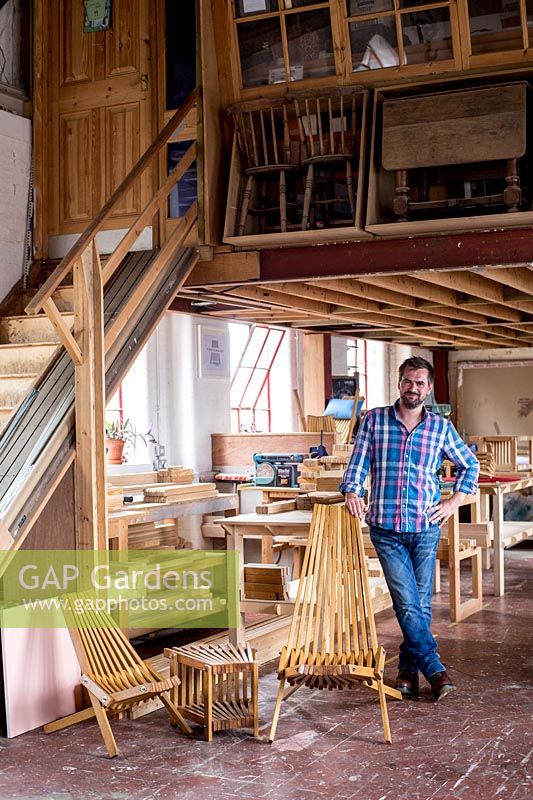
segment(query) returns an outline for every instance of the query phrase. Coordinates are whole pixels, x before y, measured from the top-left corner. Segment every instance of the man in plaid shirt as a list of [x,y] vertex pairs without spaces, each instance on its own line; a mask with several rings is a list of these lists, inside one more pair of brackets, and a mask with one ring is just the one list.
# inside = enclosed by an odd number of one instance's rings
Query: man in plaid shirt
[[[467,494],[476,494],[479,469],[477,460],[449,421],[426,410],[423,402],[432,389],[434,378],[433,366],[419,356],[405,360],[399,370],[399,398],[393,406],[372,409],[365,414],[340,489],[345,495],[346,505],[351,514],[360,518],[366,515],[371,539],[379,558],[391,595],[395,612],[404,638],[400,647],[399,668],[396,686],[405,696],[417,697],[419,693],[418,674],[420,670],[430,684],[435,700],[439,700],[455,688],[437,652],[437,643],[430,631],[434,567],[441,526],[455,512]],[[452,497],[441,502],[437,471],[445,457],[456,465],[456,480]],[[371,495],[368,509],[364,501],[364,482],[369,470],[371,477]]]

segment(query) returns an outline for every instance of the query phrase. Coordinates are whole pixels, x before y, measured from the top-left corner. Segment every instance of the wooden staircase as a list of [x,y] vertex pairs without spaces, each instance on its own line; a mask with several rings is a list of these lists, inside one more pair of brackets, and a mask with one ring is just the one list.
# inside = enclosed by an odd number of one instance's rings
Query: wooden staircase
[[[196,156],[196,144],[192,145],[155,193],[108,259],[101,264],[95,238],[115,207],[147,167],[157,158],[170,137],[198,101],[199,93],[196,89],[171,119],[64,258],[36,291],[11,295],[0,320],[0,549],[18,549],[75,457],[77,474],[82,482],[76,493],[83,504],[76,509],[86,530],[78,546],[105,546],[106,516],[101,514],[101,485],[105,483],[103,415],[105,400],[110,398],[198,260],[197,249],[184,244],[197,219],[197,203],[188,210],[158,249],[147,251],[130,250],[146,225],[154,223],[172,190]],[[93,478],[88,494],[84,476],[92,471]],[[81,427],[86,436],[80,438],[80,414],[87,414]]]
[[[0,316],[0,433],[20,404],[33,388],[36,381],[60,345],[60,339],[48,317],[43,313],[30,318],[23,310],[35,293],[20,289],[10,304],[10,313]],[[66,324],[71,327],[73,323],[73,286],[65,286],[58,289],[54,294],[54,300],[62,314]]]

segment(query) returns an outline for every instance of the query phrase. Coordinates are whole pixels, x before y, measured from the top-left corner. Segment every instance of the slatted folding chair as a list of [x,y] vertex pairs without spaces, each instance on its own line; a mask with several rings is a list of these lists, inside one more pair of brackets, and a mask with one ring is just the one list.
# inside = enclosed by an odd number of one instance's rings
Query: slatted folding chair
[[122,631],[107,613],[91,611],[84,595],[68,595],[70,609],[65,609],[65,615],[73,645],[82,671],[81,682],[88,692],[93,712],[79,712],[45,727],[45,732],[49,733],[95,715],[109,756],[115,757],[119,752],[108,717],[158,696],[169,713],[172,724],[179,726],[184,732],[190,734],[191,729],[171,699],[170,693],[180,682],[176,675],[166,679],[140,658]]
[[[384,683],[385,650],[378,645],[360,523],[342,506],[327,506],[317,504],[314,508],[312,521],[287,645],[283,647],[278,668],[279,688],[269,740],[274,739],[282,701],[303,686],[321,689],[343,689],[359,684],[378,691],[385,741],[392,742],[385,696],[401,699],[401,694]],[[288,681],[290,687],[284,698],[285,685]]]

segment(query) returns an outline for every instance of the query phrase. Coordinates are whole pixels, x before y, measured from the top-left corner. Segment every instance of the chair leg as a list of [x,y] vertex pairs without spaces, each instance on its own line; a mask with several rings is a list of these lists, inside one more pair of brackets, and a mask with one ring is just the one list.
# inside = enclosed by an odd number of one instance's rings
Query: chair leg
[[313,164],[309,164],[305,185],[304,201],[302,217],[302,223],[301,230],[307,230],[311,200],[314,178],[314,168]]
[[245,233],[247,219],[253,183],[253,176],[249,175],[247,179],[243,195],[239,224],[238,233],[239,236]]
[[91,703],[93,707],[95,714],[109,757],[115,757],[120,753],[115,739],[105,710],[97,699],[90,694]]
[[281,232],[286,232],[287,228],[287,213],[286,190],[286,174],[284,170],[281,169],[279,179],[279,188],[280,210],[280,228]]
[[353,187],[352,165],[349,159],[346,163],[346,176],[347,190],[350,206],[352,219],[355,223],[355,201]]
[[[213,675],[211,669],[208,668],[202,671],[203,685],[204,722],[204,739],[209,742],[211,742],[213,738]],[[218,676],[220,681],[222,676]]]
[[258,698],[259,670],[259,665],[256,663],[253,668],[252,679],[252,703],[254,723],[254,736],[259,737],[259,721]]
[[304,685],[304,681],[301,681],[301,682],[293,684],[287,691],[283,697],[283,701],[285,701],[289,699],[296,691]]
[[284,676],[280,681],[276,702],[272,723],[270,732],[269,737],[269,741],[271,744],[274,740],[283,697],[284,689],[286,680]]
[[391,744],[392,742],[386,698],[383,681],[382,678],[378,680],[378,690],[381,713],[384,732],[384,738],[387,743]]
[[179,711],[177,707],[169,698],[166,694],[161,694],[160,699],[167,710],[171,718],[171,724],[179,726],[184,733],[191,734],[192,730]]

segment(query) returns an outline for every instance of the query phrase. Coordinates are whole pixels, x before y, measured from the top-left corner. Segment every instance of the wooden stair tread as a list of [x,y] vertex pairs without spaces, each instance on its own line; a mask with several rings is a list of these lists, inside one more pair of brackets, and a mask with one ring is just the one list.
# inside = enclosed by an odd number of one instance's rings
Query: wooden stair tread
[[[44,313],[33,314],[7,315],[0,317],[0,323],[6,321],[20,321],[40,319],[48,319],[47,315],[43,312]],[[63,311],[59,313],[64,317],[74,317],[74,311]]]
[[[0,353],[6,349],[19,349],[39,347],[53,347],[57,349],[58,343],[54,341],[40,341],[36,342],[20,342],[4,343],[0,343]],[[6,317],[0,317],[0,320],[6,319]]]
[[41,373],[37,372],[25,372],[21,373],[0,373],[0,379],[21,379],[34,378],[36,377]]

